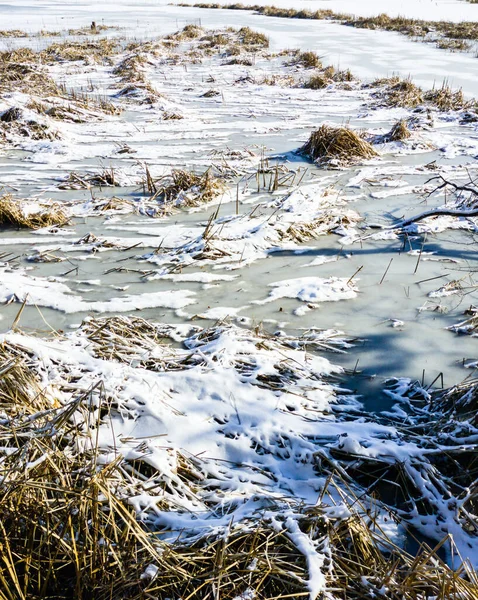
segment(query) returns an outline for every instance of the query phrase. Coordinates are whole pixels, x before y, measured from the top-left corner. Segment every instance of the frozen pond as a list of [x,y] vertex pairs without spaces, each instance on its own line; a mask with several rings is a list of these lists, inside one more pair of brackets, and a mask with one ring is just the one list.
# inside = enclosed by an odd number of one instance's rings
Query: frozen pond
[[[263,17],[244,11],[179,8],[162,1],[68,2],[19,0],[0,4],[1,30],[15,27],[25,31],[0,37],[0,316],[3,443],[0,459],[28,482],[55,458],[54,471],[88,476],[109,520],[108,503],[113,501],[137,517],[141,533],[152,531],[159,551],[134,576],[149,591],[158,573],[177,573],[163,562],[185,542],[205,555],[219,536],[224,557],[232,535],[255,533],[258,525],[291,543],[280,547],[279,561],[290,552],[297,564],[272,571],[275,581],[295,580],[284,597],[320,597],[339,581],[331,569],[338,551],[361,570],[344,583],[360,586],[360,597],[378,597],[396,574],[415,573],[418,540],[441,545],[438,554],[425,548],[426,564],[436,581],[415,597],[437,592],[445,573],[467,586],[453,571],[464,558],[476,569],[476,387],[478,319],[477,247],[478,221],[478,85],[475,53],[453,53],[391,33],[350,28],[333,22]],[[361,13],[475,19],[478,6],[458,1],[380,3],[369,0]],[[258,591],[266,577],[262,551],[253,546],[241,568]],[[192,582],[187,568],[180,583],[167,597],[196,598],[204,584]],[[356,12],[356,2],[333,0],[300,5]],[[236,600],[258,598],[240,579],[223,597]],[[381,560],[382,576],[362,569],[362,547]],[[218,568],[215,558],[203,589]],[[203,597],[219,597],[219,587]]]
[[[70,329],[94,311],[114,313],[125,297],[124,311],[137,305],[145,317],[175,322],[193,318],[212,322],[227,317],[245,324],[263,324],[270,331],[298,332],[312,328],[337,329],[360,341],[355,349],[336,359],[353,373],[350,386],[364,395],[370,410],[389,406],[380,391],[386,378],[404,375],[430,384],[438,380],[447,387],[470,375],[463,367],[476,359],[475,341],[470,337],[457,338],[444,328],[460,320],[463,310],[477,298],[471,272],[476,256],[471,232],[437,232],[407,239],[377,239],[360,226],[349,240],[333,234],[299,245],[271,241],[241,264],[187,263],[168,277],[153,253],[160,246],[170,252],[202,235],[210,215],[216,212],[215,206],[156,219],[129,215],[108,217],[74,216],[71,226],[52,232],[17,233],[5,230],[1,250],[31,274],[64,283],[80,301],[69,307],[56,301],[54,287],[21,314],[23,327]],[[58,182],[70,172],[91,172],[115,166],[128,173],[131,182],[142,180],[144,164],[157,173],[166,173],[171,164],[206,169],[216,151],[263,148],[268,156],[279,156],[277,163],[304,175],[305,194],[319,195],[326,190],[368,221],[390,225],[398,218],[423,211],[425,184],[433,173],[422,167],[430,163],[453,175],[472,165],[478,144],[474,125],[459,128],[455,119],[439,117],[436,130],[428,131],[416,150],[383,147],[382,165],[333,172],[317,168],[292,154],[306,139],[307,132],[322,121],[384,131],[406,110],[369,110],[367,93],[353,91],[309,91],[234,83],[247,74],[247,66],[222,67],[208,60],[187,66],[171,63],[147,70],[151,82],[167,99],[162,110],[179,110],[187,119],[161,122],[154,107],[126,106],[119,126],[110,124],[111,119],[83,125],[64,123],[67,135],[63,142],[22,142],[21,149],[5,149],[0,164],[0,181],[14,194],[84,204],[96,196],[141,197],[141,185],[79,191],[57,190]],[[388,33],[356,30],[331,23],[274,19],[234,11],[234,25],[254,27],[270,36],[273,51],[290,47],[313,48],[326,60],[370,78],[401,71],[426,84],[448,77],[471,94],[476,93],[476,58],[448,53]],[[105,4],[105,23],[127,27],[111,34],[133,38],[172,31],[186,22],[217,28],[231,21],[228,11],[199,11],[145,3],[135,6],[137,21],[131,29],[129,15]],[[264,303],[276,282],[300,278],[352,278],[355,273],[359,292],[353,300],[320,303],[308,310],[299,300],[287,297]],[[237,211],[264,223],[278,211],[270,203],[290,192],[255,193],[237,176],[240,207],[229,196],[223,199],[215,217],[219,221]],[[81,91],[91,85],[107,97],[113,93],[107,69],[58,67],[52,69],[58,80]],[[67,6],[60,22],[56,6],[42,7],[40,21],[31,14],[26,24],[30,29],[86,23],[91,17],[89,5]],[[459,280],[464,292],[432,301],[427,295],[449,281]],[[258,61],[254,67],[266,78],[280,70],[281,61]],[[2,307],[2,327],[7,330],[18,312],[18,303]],[[112,248],[78,241],[91,235],[113,241]],[[38,262],[32,256],[46,250],[62,262]],[[219,99],[201,97],[212,85],[222,90]],[[127,144],[136,154],[117,156],[118,144]],[[49,42],[32,37],[33,48]],[[460,65],[460,74],[450,78],[455,63]],[[21,6],[9,16],[21,20]],[[173,284],[175,297],[169,302],[167,295]],[[243,232],[245,254],[250,234]],[[4,294],[17,293],[8,284]],[[21,45],[22,39],[3,43]]]

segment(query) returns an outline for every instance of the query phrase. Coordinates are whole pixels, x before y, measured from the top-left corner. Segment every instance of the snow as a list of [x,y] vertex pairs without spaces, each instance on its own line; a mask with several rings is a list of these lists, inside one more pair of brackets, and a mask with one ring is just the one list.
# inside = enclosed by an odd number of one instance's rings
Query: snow
[[90,312],[104,313],[129,312],[147,308],[166,307],[173,309],[182,308],[194,303],[193,292],[186,290],[175,290],[146,293],[114,298],[104,301],[85,301],[80,296],[73,294],[68,286],[60,282],[39,277],[32,277],[25,273],[0,269],[0,302],[7,302],[15,299],[19,302],[25,301],[27,305],[35,305],[51,308],[65,313]]
[[270,284],[274,289],[270,292],[269,297],[262,301],[256,301],[257,304],[262,304],[284,298],[296,298],[303,302],[326,302],[344,300],[357,297],[357,289],[353,283],[343,278],[333,278],[326,279],[315,277],[304,277],[302,278],[281,281]]

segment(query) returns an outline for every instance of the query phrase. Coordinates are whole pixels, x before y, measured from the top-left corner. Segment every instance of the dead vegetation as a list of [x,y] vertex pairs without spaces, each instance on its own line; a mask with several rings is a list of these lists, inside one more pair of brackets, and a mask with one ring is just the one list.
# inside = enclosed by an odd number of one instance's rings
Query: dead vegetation
[[221,95],[221,94],[218,90],[212,89],[210,89],[201,95],[202,98],[211,98],[216,97]]
[[301,52],[296,55],[293,60],[293,64],[295,64],[304,68],[309,69],[313,68],[318,69],[322,67],[322,63],[320,58],[315,52],[311,51],[304,51],[306,52]]
[[424,95],[424,100],[437,108],[441,111],[450,111],[465,110],[475,105],[475,101],[470,101],[465,99],[463,92],[461,89],[454,91],[445,83],[439,88],[435,88],[426,92]]
[[415,108],[424,102],[423,91],[409,79],[401,79],[398,77],[391,77],[393,78],[375,80],[370,86],[382,88],[373,94],[376,99],[388,106],[394,107],[411,108]]
[[0,38],[24,38],[29,37],[29,34],[24,31],[20,30],[0,30]]
[[39,96],[59,95],[61,92],[60,88],[39,63],[38,55],[28,48],[21,48],[13,51],[5,51],[0,53],[0,92],[7,92],[18,91],[31,94],[34,93]]
[[173,169],[171,174],[155,180],[150,176],[148,170],[145,186],[151,195],[151,200],[157,200],[166,205],[174,205],[178,206],[191,207],[212,201],[226,190],[224,182],[213,175],[210,168],[201,174],[197,174],[191,171],[180,169]]
[[233,58],[228,61],[224,62],[223,65],[238,65],[251,67],[254,63],[252,59],[248,58]]
[[61,182],[58,186],[59,189],[66,190],[72,190],[89,189],[92,187],[111,187],[120,186],[121,182],[118,176],[118,170],[113,167],[103,167],[100,171],[90,174],[81,175],[75,172],[72,172],[65,178]]
[[323,89],[334,83],[338,83],[349,84],[356,80],[350,70],[336,70],[333,66],[329,66],[324,69],[318,71],[312,74],[308,80],[304,82],[303,87],[307,89],[318,90]]
[[[27,106],[37,112],[57,119],[78,122],[84,118],[91,119],[105,114],[114,115],[121,113],[120,109],[107,98],[67,88],[64,84],[58,84],[48,73],[43,64],[43,55],[26,48],[19,49],[0,53],[0,93],[20,92],[29,94],[32,99]],[[51,132],[40,134],[41,125],[35,133],[38,139],[57,139],[57,135]],[[30,130],[35,127],[31,124]],[[46,137],[38,137],[42,134]],[[88,111],[88,115],[84,111]]]
[[195,39],[203,35],[204,31],[202,27],[198,25],[192,24],[188,24],[181,30],[172,34],[167,35],[165,40],[172,40],[179,41],[190,40]]
[[52,128],[45,122],[43,122],[39,119],[24,115],[24,111],[18,107],[12,107],[0,114],[0,134],[4,139],[14,143],[20,138],[28,138],[35,141],[42,140],[57,140],[61,138],[60,133]]
[[0,226],[7,227],[37,229],[45,227],[62,227],[68,223],[69,219],[59,203],[48,203],[30,202],[15,199],[10,195],[5,195],[0,198]]
[[116,26],[101,24],[97,24],[94,20],[90,26],[86,26],[81,28],[73,29],[68,29],[68,35],[75,36],[84,36],[97,35],[103,32],[110,30],[119,30],[121,27]]
[[243,27],[237,32],[238,42],[249,49],[261,48],[263,49],[269,47],[269,38],[264,34],[255,31],[248,27]]
[[117,40],[108,38],[102,38],[97,40],[90,39],[83,41],[76,41],[68,40],[61,42],[55,42],[39,53],[39,57],[44,64],[53,64],[57,62],[74,61],[82,61],[95,64],[109,63],[111,57],[119,51],[120,47]]
[[469,52],[472,48],[472,44],[462,39],[457,39],[441,38],[436,41],[436,47],[440,49],[448,50],[452,52],[458,52],[456,51],[465,52]]
[[477,333],[478,329],[478,308],[472,305],[467,309],[465,310],[464,314],[466,318],[462,321],[458,323],[452,325],[447,328],[454,332],[459,334],[470,335],[474,337],[478,335]]
[[364,139],[362,135],[346,127],[338,127],[326,125],[322,125],[320,128],[312,133],[305,145],[300,148],[299,153],[304,154],[310,158],[316,163],[328,165],[344,165],[354,163],[363,160],[367,160],[377,156],[377,152],[373,148],[371,144]]
[[[219,465],[214,469],[215,479],[208,479],[202,458],[171,449],[174,471],[160,470],[148,462],[149,447],[141,440],[127,458],[116,448],[114,454],[99,447],[98,429],[119,413],[117,401],[100,381],[84,390],[80,385],[82,370],[53,355],[48,360],[55,372],[54,382],[48,382],[44,363],[28,345],[6,339],[0,345],[0,433],[5,449],[1,460],[0,539],[4,555],[0,565],[0,593],[3,599],[77,599],[215,598],[219,588],[221,600],[258,597],[266,600],[309,597],[312,583],[324,580],[321,593],[334,600],[354,600],[383,595],[404,600],[421,600],[425,598],[475,600],[478,590],[476,572],[465,562],[452,569],[438,556],[445,543],[462,563],[452,538],[447,536],[433,548],[422,542],[415,556],[400,548],[386,533],[398,523],[408,526],[398,511],[383,512],[381,491],[397,480],[392,469],[338,449],[336,459],[318,451],[315,458],[317,472],[325,478],[316,506],[286,504],[287,515],[281,514],[280,499],[268,498],[266,509],[258,510],[258,516],[216,527],[215,531],[176,542],[162,541],[171,531],[166,526],[159,536],[154,527],[155,515],[179,512],[175,497],[197,502],[201,493],[223,506],[217,487],[222,471]],[[81,329],[97,358],[130,365],[137,357],[142,358],[141,369],[168,371],[175,366],[160,357],[176,352],[163,344],[175,327],[149,323],[141,318],[114,317],[86,320]],[[457,423],[476,416],[476,381],[432,396],[433,410],[443,418],[430,424],[429,415],[423,415],[416,434],[425,438],[429,428],[447,427],[462,438],[461,452],[471,431],[464,428],[457,434]],[[196,332],[187,345],[191,366],[208,358],[199,353],[224,330],[224,325]],[[279,379],[264,374],[259,383],[271,389],[288,389],[299,366],[291,363],[282,369]],[[454,471],[454,477],[472,478],[475,469],[462,474],[472,452],[466,453],[466,460],[450,453],[437,453],[437,464],[442,458]],[[261,331],[242,333],[258,343],[258,350],[280,342]],[[474,490],[468,486],[460,511],[474,515]],[[241,355],[237,367],[250,377],[255,357]],[[426,402],[418,390],[410,390],[419,414]],[[355,493],[356,481],[373,481],[366,493]],[[149,498],[148,507],[136,513],[134,499]],[[413,487],[401,480],[405,496]],[[144,357],[158,352],[156,360],[144,361]],[[314,563],[305,556],[317,551]]]
[[408,139],[411,137],[411,133],[409,129],[405,120],[401,119],[395,123],[392,127],[390,131],[383,136],[383,142],[390,142],[403,141]]

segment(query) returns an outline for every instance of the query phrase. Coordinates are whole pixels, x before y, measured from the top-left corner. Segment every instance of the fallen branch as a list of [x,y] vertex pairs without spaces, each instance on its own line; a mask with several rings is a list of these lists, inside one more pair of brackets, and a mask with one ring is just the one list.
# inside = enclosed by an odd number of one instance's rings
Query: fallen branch
[[[469,217],[478,216],[478,207],[473,208],[443,208],[431,209],[413,217],[403,220],[390,228],[397,229],[404,228],[412,224],[432,216],[448,216]],[[425,185],[433,181],[437,180],[441,182],[429,195],[430,196],[438,191],[443,189],[449,186],[453,189],[455,193],[462,192],[467,192],[474,196],[478,196],[478,191],[473,180],[470,175],[470,183],[473,187],[469,185],[459,185],[453,182],[446,180],[441,174],[428,180]]]
[[478,216],[478,208],[470,209],[467,210],[463,209],[452,209],[439,208],[435,209],[432,209],[410,218],[402,221],[392,226],[391,229],[397,229],[406,227],[412,224],[431,216],[439,216],[443,215],[450,216],[469,217]]

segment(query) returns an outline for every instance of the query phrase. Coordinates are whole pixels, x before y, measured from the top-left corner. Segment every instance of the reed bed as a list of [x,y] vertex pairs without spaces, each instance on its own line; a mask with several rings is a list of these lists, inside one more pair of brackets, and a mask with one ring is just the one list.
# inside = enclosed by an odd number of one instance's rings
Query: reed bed
[[40,97],[51,95],[60,95],[61,89],[45,70],[39,63],[38,55],[31,50],[26,48],[22,48],[12,51],[0,52],[0,92],[7,92],[18,91],[36,95]]
[[37,203],[32,203],[15,199],[10,195],[5,195],[0,198],[0,224],[3,226],[19,228],[38,229],[45,227],[61,227],[67,224],[70,220],[60,205],[56,203],[49,204]]
[[319,129],[312,133],[305,145],[300,148],[299,152],[308,156],[315,162],[322,164],[339,164],[341,165],[353,163],[362,160],[367,160],[377,156],[377,152],[373,148],[363,137],[347,127],[338,127],[322,125]]

